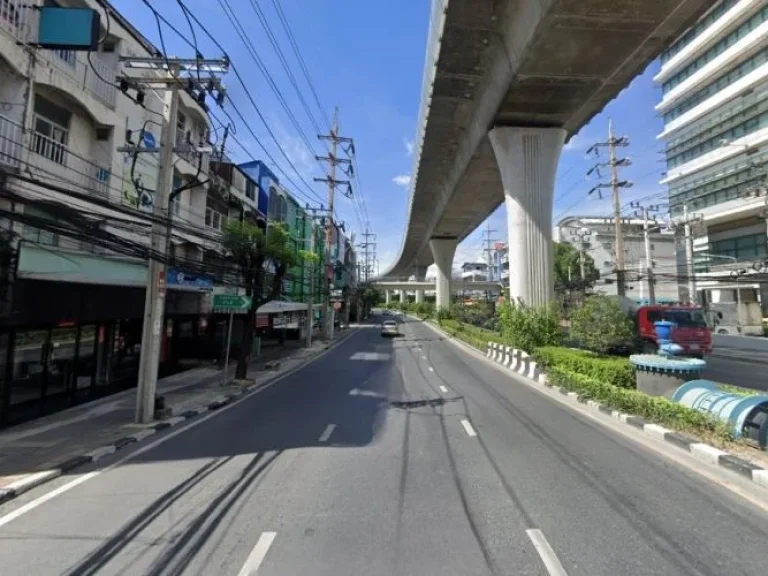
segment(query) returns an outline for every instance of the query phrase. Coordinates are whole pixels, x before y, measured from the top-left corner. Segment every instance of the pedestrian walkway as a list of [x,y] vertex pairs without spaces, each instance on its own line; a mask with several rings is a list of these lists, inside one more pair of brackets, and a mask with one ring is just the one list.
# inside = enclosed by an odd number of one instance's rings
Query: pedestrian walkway
[[[136,388],[90,403],[86,404],[20,425],[0,432],[0,491],[19,486],[29,476],[39,476],[44,471],[61,469],[63,463],[83,460],[83,456],[110,445],[120,447],[121,443],[131,443],[144,435],[144,431],[155,430],[158,423],[143,425],[133,423],[136,400]],[[304,342],[288,341],[285,346],[264,349],[260,357],[249,365],[248,376],[252,382],[240,383],[233,381],[235,369],[234,361],[229,367],[227,379],[222,370],[212,367],[200,367],[159,380],[157,394],[164,397],[166,406],[172,409],[172,423],[177,423],[180,416],[197,414],[201,410],[220,406],[242,393],[245,387],[257,388],[267,384],[278,376],[299,366],[320,353],[333,344],[317,339],[311,348],[304,347]],[[333,340],[338,341],[350,334],[350,330],[341,330]]]

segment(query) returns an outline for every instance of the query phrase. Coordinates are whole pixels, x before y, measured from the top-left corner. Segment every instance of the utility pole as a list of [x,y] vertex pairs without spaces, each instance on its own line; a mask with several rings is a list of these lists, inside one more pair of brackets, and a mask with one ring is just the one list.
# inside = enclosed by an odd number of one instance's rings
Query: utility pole
[[646,259],[646,271],[648,286],[649,303],[653,306],[656,302],[655,293],[655,284],[653,268],[653,264],[650,234],[650,229],[649,208],[645,207],[643,210],[644,222],[644,239]]
[[[315,273],[316,264],[311,260],[309,274],[309,286],[307,298],[306,341],[306,347],[311,349],[312,343],[312,336],[314,315]],[[309,237],[310,247],[309,252],[314,255],[315,251],[315,241],[314,224],[310,228],[310,239]]]
[[694,263],[692,230],[691,225],[692,219],[689,214],[687,204],[684,204],[684,230],[685,240],[686,264],[688,280],[689,300],[691,304],[697,304],[697,289]]
[[[485,246],[483,250],[486,255],[487,268],[488,272],[487,277],[488,280],[494,280],[493,267],[492,243],[497,240],[491,236],[498,230],[492,230],[490,227],[490,222],[486,221],[486,228],[483,232]],[[490,301],[490,291],[486,289],[486,301]]]
[[[364,251],[364,261],[363,274],[364,282],[367,283],[371,272],[370,249],[372,246],[375,250],[376,241],[375,243],[376,235],[370,232],[367,227],[365,231],[362,235],[365,240],[359,245]],[[373,237],[373,241],[369,240]]]
[[339,144],[348,144],[344,152],[349,155],[354,154],[354,141],[350,138],[339,136],[338,106],[334,113],[333,125],[331,126],[330,133],[325,135],[319,134],[318,139],[331,141],[331,147],[328,157],[316,156],[317,160],[329,163],[329,174],[324,178],[314,178],[314,181],[326,183],[328,187],[328,216],[326,220],[324,299],[323,321],[325,337],[332,338],[333,328],[333,322],[330,310],[330,280],[327,273],[327,267],[331,262],[332,253],[331,248],[335,224],[333,220],[334,216],[334,204],[336,187],[346,187],[345,197],[351,198],[352,194],[351,183],[347,180],[337,180],[337,166],[342,165],[346,166],[345,173],[353,175],[352,162],[347,158],[340,158],[338,154]]
[[[140,69],[139,73],[132,76],[128,74],[118,77],[121,91],[136,90],[136,102],[143,103],[145,90],[161,90],[170,91],[169,113],[163,117],[159,150],[131,150],[135,154],[142,152],[160,152],[158,179],[153,202],[153,217],[150,235],[151,252],[148,267],[148,275],[143,322],[135,417],[136,423],[149,423],[154,419],[157,378],[160,359],[160,347],[164,330],[166,283],[166,261],[169,255],[171,206],[170,202],[174,195],[173,184],[173,159],[180,88],[185,87],[191,94],[197,91],[195,97],[200,105],[205,107],[206,94],[217,90],[216,100],[221,106],[225,94],[215,74],[225,73],[230,65],[227,59],[210,61],[199,58],[189,59],[143,58],[121,57],[120,61],[128,68]],[[146,75],[147,70],[156,71],[156,76]],[[202,74],[208,75],[203,82]]]
[[616,147],[627,147],[631,141],[626,137],[615,137],[613,129],[613,121],[609,119],[608,141],[596,143],[588,149],[587,154],[592,153],[599,157],[599,147],[607,147],[609,151],[609,160],[605,162],[599,162],[587,172],[588,176],[595,172],[600,177],[600,167],[611,167],[610,183],[601,183],[591,189],[588,194],[598,193],[598,197],[602,198],[601,189],[606,188],[611,189],[613,206],[615,257],[615,264],[617,276],[617,292],[618,296],[624,296],[626,291],[625,282],[625,262],[624,239],[622,227],[620,190],[632,187],[632,182],[619,179],[618,166],[630,166],[632,161],[628,158],[617,158]]

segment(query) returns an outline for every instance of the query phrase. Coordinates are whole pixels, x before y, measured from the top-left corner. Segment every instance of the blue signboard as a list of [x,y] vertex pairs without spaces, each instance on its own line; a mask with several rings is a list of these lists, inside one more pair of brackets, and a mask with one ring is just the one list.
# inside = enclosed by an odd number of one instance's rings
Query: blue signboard
[[167,278],[167,282],[169,287],[173,286],[189,288],[204,291],[211,291],[213,288],[213,278],[202,274],[197,274],[172,267],[168,269]]
[[149,131],[143,131],[143,145],[147,148],[154,149],[156,145],[156,140],[153,134]]

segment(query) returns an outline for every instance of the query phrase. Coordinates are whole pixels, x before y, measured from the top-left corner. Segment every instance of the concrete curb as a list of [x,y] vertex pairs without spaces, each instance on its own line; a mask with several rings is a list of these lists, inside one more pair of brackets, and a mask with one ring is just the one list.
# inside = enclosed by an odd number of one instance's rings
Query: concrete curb
[[[585,404],[593,409],[610,415],[614,418],[691,454],[694,458],[749,479],[761,486],[768,487],[768,470],[758,467],[743,459],[704,443],[700,443],[680,433],[655,424],[647,423],[643,418],[619,412],[592,400],[583,397],[576,393],[557,386],[549,386],[546,374],[541,370],[527,353],[521,350],[507,348],[504,354],[504,346],[488,341],[486,353],[487,358],[531,380],[537,384],[551,388],[561,393],[571,401]],[[439,327],[432,327],[442,331]]]
[[714,465],[751,480],[760,486],[768,487],[768,470],[758,467],[743,459],[704,443],[699,442],[680,433],[656,424],[648,423],[643,418],[619,412],[599,403],[557,386],[550,386],[546,375],[536,364],[528,354],[521,350],[507,348],[509,357],[513,359],[511,363],[503,361],[505,356],[498,353],[504,347],[488,341],[486,354],[487,358],[531,380],[537,384],[548,387],[561,393],[571,401],[585,404],[593,409],[609,415],[616,419],[689,453],[695,458],[709,464]]
[[[696,459],[747,479],[762,487],[768,488],[768,470],[754,465],[748,461],[687,436],[659,425],[646,422],[643,418],[613,410],[609,407],[563,388],[549,384],[547,376],[536,364],[528,354],[522,350],[510,349],[510,364],[506,365],[503,361],[505,354],[499,352],[505,347],[488,341],[485,357],[531,381],[536,384],[560,392],[568,401],[584,405],[618,420],[655,438],[660,439],[669,444],[690,454]],[[438,326],[426,323],[434,330],[465,348],[482,357],[482,352],[445,332]]]
[[276,374],[257,384],[245,387],[237,392],[216,399],[196,409],[188,410],[179,416],[170,418],[126,436],[106,445],[96,448],[85,454],[68,458],[50,469],[30,474],[0,489],[0,504],[7,502],[34,488],[52,480],[76,468],[86,464],[96,462],[105,456],[110,455],[127,446],[140,442],[162,431],[176,426],[205,413],[214,411],[245,396],[258,391],[274,381],[283,378],[300,369],[323,356],[327,352],[348,339],[355,330],[351,330],[348,334],[331,343],[316,355],[307,359],[291,369],[281,374]]

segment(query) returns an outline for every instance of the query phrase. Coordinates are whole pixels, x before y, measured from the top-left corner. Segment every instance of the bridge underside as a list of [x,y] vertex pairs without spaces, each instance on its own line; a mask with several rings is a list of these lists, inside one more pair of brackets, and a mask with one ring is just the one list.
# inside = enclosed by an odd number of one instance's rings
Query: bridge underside
[[433,237],[463,240],[499,206],[506,196],[497,161],[487,133],[498,126],[563,128],[570,137],[605,107],[668,44],[676,38],[713,3],[708,0],[449,0],[428,111],[425,118],[406,235],[398,262],[385,274],[392,278],[408,278],[415,266],[430,266],[435,260],[428,244]]

